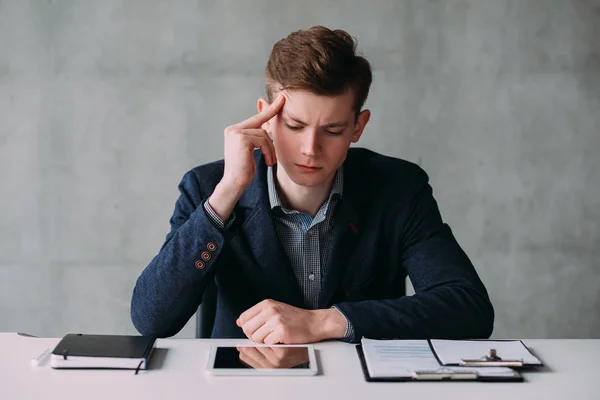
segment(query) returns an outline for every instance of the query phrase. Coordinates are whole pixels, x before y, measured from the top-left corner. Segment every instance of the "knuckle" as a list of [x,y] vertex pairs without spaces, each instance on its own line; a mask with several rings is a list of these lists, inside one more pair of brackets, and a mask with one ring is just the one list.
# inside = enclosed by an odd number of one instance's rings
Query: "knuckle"
[[275,309],[277,305],[277,301],[276,303],[275,301],[270,299],[265,301],[264,305],[267,309],[272,310],[270,309]]
[[234,126],[229,126],[231,127],[226,128],[226,135],[231,136],[239,135],[241,133],[241,129]]

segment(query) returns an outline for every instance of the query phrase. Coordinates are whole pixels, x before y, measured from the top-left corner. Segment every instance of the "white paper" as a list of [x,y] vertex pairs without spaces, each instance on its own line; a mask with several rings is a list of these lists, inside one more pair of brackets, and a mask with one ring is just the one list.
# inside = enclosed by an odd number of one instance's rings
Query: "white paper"
[[496,349],[496,355],[504,360],[520,360],[525,364],[541,365],[541,361],[530,353],[521,341],[517,340],[511,341],[499,341],[453,340],[431,340],[432,345],[439,359],[442,364],[459,364],[462,359],[479,359],[486,355],[489,349]]
[[362,338],[361,342],[366,362],[371,377],[409,377],[413,376],[413,371],[418,370],[423,370],[438,369],[440,365],[431,351],[427,341],[419,340],[375,340]]
[[481,376],[494,376],[511,377],[515,375],[512,369],[504,367],[493,368],[485,367],[445,367],[440,365],[426,340],[375,340],[363,338],[361,341],[367,367],[369,371],[369,375],[374,378],[383,377],[412,377],[414,372],[421,371],[451,372],[455,371],[466,372],[476,372]]

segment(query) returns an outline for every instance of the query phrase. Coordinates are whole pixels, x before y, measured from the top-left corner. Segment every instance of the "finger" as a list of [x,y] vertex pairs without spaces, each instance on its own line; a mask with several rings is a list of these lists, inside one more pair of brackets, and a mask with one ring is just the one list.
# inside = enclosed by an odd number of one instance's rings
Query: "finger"
[[264,325],[268,321],[269,317],[266,312],[265,313],[263,309],[259,314],[252,318],[242,325],[242,329],[248,338],[252,339],[254,342],[254,335],[256,331]]
[[277,162],[276,157],[276,153],[273,141],[264,130],[260,129],[244,129],[240,132],[247,136],[251,144],[256,148],[260,148],[265,157],[265,162],[270,166],[274,165]]
[[285,101],[284,96],[280,94],[272,103],[261,112],[233,126],[240,128],[258,128],[262,126],[262,124],[268,121],[276,115],[281,109]]
[[270,105],[265,108],[259,113],[253,116],[242,122],[235,125],[235,127],[242,128],[259,128],[266,122],[278,114],[282,107],[285,102],[285,98],[283,95],[279,95]]
[[283,343],[281,336],[280,329],[277,328],[274,330],[263,339],[263,342],[266,344],[272,345],[280,343]]
[[236,323],[239,327],[243,326],[249,319],[253,318],[261,312],[265,305],[261,302],[250,308],[241,314],[237,320]]
[[265,157],[265,161],[267,165],[271,166],[275,164],[276,162],[275,148],[272,139],[268,135],[263,129],[238,129],[237,132],[238,135],[243,135],[244,139],[253,147],[251,149],[260,148]]
[[264,145],[260,146],[260,148],[262,152],[265,157],[265,160],[268,166],[272,166],[276,164],[277,160],[275,148],[272,139],[267,136],[266,141],[265,139]]
[[271,325],[267,319],[263,325],[258,327],[254,332],[252,335],[252,340],[259,343],[263,343],[264,338],[269,334],[270,334],[273,329],[272,324]]

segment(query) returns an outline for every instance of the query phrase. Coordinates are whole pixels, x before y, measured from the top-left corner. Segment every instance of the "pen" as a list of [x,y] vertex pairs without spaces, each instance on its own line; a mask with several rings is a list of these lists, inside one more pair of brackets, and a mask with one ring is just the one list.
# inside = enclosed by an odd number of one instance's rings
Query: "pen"
[[31,358],[30,363],[31,365],[36,367],[43,363],[43,362],[46,357],[46,356],[50,354],[50,349],[48,348],[46,348],[39,356]]

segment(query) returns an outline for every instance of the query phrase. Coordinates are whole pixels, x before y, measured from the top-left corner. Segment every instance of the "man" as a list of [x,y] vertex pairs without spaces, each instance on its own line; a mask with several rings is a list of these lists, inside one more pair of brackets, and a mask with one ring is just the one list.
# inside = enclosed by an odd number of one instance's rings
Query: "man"
[[[207,285],[216,280],[218,297],[213,337],[247,337],[260,343],[311,343],[333,338],[355,343],[362,338],[487,338],[493,330],[494,311],[486,291],[475,270],[440,216],[426,173],[411,163],[349,146],[359,140],[370,117],[370,110],[362,110],[372,80],[369,62],[355,53],[355,42],[345,31],[317,27],[294,33],[274,45],[265,73],[267,99],[258,99],[258,115],[224,129],[224,160],[197,167],[186,174],[179,186],[181,194],[171,220],[171,230],[159,252],[138,278],[133,294],[131,312],[133,323],[141,334],[162,337],[175,335],[195,313]],[[406,274],[415,286],[415,296],[404,296]]]

